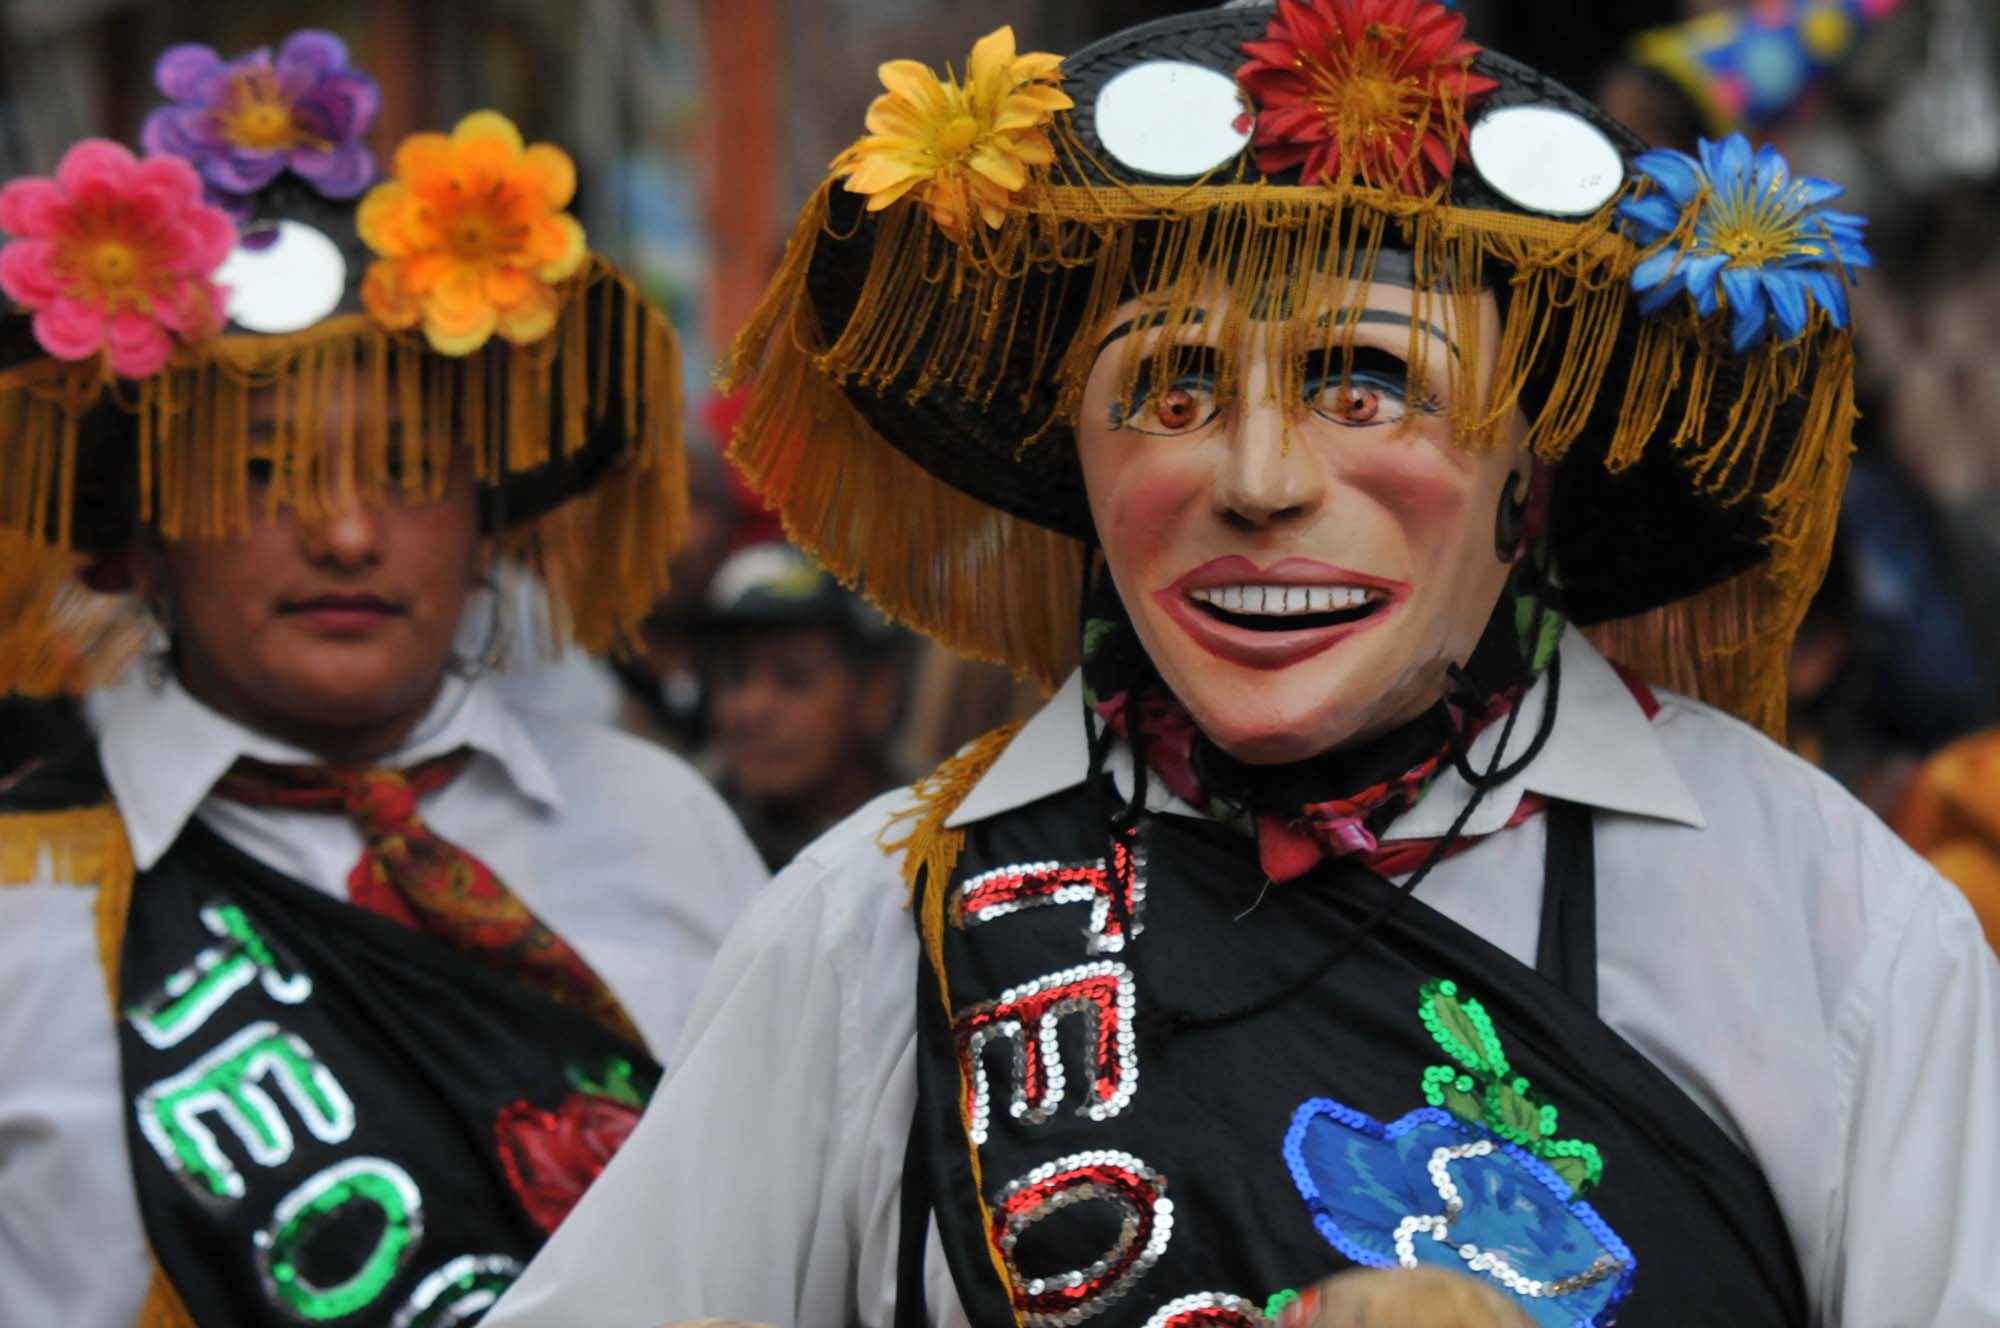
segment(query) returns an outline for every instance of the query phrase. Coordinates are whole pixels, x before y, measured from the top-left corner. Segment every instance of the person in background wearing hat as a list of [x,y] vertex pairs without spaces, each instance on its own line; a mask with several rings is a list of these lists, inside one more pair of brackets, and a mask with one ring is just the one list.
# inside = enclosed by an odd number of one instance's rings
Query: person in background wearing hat
[[[491,574],[502,557],[539,577],[565,637],[600,645],[634,624],[661,590],[682,507],[673,330],[625,277],[585,249],[568,157],[489,110],[402,143],[383,182],[362,145],[378,92],[331,34],[308,31],[232,62],[199,45],[166,52],[144,160],[103,139],[76,145],[54,173],[0,189],[0,283],[17,303],[0,390],[0,527],[10,541],[6,593],[45,589],[8,627],[0,691],[46,684],[61,659],[85,682],[95,735],[0,792],[0,1275],[8,1323],[84,1327],[470,1323],[517,1274],[634,1127],[718,939],[766,874],[720,799],[681,761],[622,735],[514,712],[487,675],[512,637]],[[121,681],[107,681],[142,627],[152,639]]]
[[[1779,744],[1789,639],[1826,564],[1854,418],[1847,287],[1870,258],[1836,187],[1739,138],[1658,152],[1539,72],[1463,41],[1464,19],[1432,0],[1283,0],[1207,9],[1121,31],[1068,58],[1018,52],[1008,28],[975,45],[961,83],[891,60],[861,139],[810,204],[732,366],[752,394],[735,451],[822,565],[949,646],[1009,662],[1057,688],[1026,726],[974,742],[909,792],[876,800],[806,850],[754,904],[710,970],[673,1073],[626,1150],[491,1317],[488,1328],[590,1328],[721,1312],[787,1325],[1264,1328],[1296,1291],[1350,1268],[1468,1277],[1541,1325],[1965,1325],[2000,1321],[2000,970],[1963,898],[1847,795]],[[1396,1323],[1432,1323],[1416,1287]]]
[[[745,517],[725,461],[705,437],[696,434],[685,440],[687,506],[685,533],[670,563],[670,585],[632,633],[605,658],[574,647],[543,667],[508,668],[501,683],[511,701],[529,710],[605,724],[664,746],[697,764],[708,745],[710,716],[699,663],[704,606],[709,583],[739,537]],[[534,598],[522,615],[534,632],[545,617],[542,599]]]
[[885,790],[903,783],[888,754],[904,691],[904,639],[881,616],[797,551],[779,543],[741,549],[722,564],[710,585],[710,610],[704,629],[718,786],[771,870],[778,870],[827,829]]

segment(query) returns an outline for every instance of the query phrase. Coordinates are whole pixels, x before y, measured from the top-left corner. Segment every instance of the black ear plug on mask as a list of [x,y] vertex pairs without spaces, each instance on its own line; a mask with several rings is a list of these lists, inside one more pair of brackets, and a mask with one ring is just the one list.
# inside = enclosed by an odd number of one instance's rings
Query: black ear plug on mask
[[1529,485],[1519,472],[1510,472],[1497,509],[1495,529],[1495,552],[1502,563],[1512,563],[1519,553],[1526,533],[1529,503]]

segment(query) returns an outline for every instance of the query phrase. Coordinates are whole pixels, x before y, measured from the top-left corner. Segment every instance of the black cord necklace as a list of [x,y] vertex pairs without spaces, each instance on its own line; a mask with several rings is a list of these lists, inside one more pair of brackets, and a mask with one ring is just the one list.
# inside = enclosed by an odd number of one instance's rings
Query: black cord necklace
[[[1149,995],[1137,1018],[1159,1032],[1222,1027],[1267,1012],[1313,986],[1396,915],[1439,862],[1447,856],[1489,791],[1517,777],[1541,753],[1552,731],[1560,697],[1561,655],[1549,661],[1545,702],[1533,738],[1517,759],[1507,761],[1507,751],[1519,718],[1519,704],[1509,710],[1486,770],[1474,770],[1469,761],[1469,743],[1459,725],[1446,724],[1451,762],[1473,791],[1443,836],[1433,842],[1419,866],[1359,923],[1343,932],[1316,962],[1260,997],[1212,1011],[1177,1007]],[[1143,725],[1126,724],[1132,771],[1130,795],[1114,806],[1115,786],[1104,769],[1115,738],[1109,725],[1097,723],[1086,696],[1084,719],[1089,757],[1088,787],[1111,839],[1105,862],[1115,861],[1120,846],[1129,847],[1146,813],[1148,774]],[[1129,935],[1135,934],[1124,891],[1113,891],[1112,906]],[[1134,946],[1125,960],[1136,973],[1143,948]],[[1453,682],[1463,689],[1471,685],[1463,671],[1453,670]],[[1486,700],[1473,687],[1467,708],[1482,706]],[[1155,984],[1139,984],[1149,994]]]

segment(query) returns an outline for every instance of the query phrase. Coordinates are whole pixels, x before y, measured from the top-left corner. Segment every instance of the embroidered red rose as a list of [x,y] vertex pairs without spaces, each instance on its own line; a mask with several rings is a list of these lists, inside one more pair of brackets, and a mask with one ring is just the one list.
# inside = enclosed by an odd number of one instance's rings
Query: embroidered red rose
[[572,1093],[553,1111],[542,1110],[522,1100],[503,1108],[496,1121],[496,1137],[501,1164],[528,1217],[546,1232],[553,1233],[636,1127],[640,1114],[638,1107],[591,1093]]
[[1254,139],[1258,168],[1268,175],[1299,166],[1303,184],[1353,178],[1370,185],[1418,193],[1433,181],[1448,177],[1467,136],[1465,113],[1470,103],[1499,84],[1470,70],[1479,47],[1462,39],[1466,20],[1434,0],[1280,0],[1264,38],[1243,44],[1249,59],[1236,76],[1258,108]]

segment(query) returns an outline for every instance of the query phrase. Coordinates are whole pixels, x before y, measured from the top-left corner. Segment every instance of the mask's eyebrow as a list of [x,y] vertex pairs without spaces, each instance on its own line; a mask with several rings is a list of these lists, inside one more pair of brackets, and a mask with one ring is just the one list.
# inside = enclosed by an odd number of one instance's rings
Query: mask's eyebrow
[[[1344,325],[1350,322],[1357,324],[1385,324],[1408,328],[1413,321],[1408,315],[1388,310],[1372,308],[1344,308],[1320,316],[1316,324],[1323,327],[1338,318]],[[1457,344],[1436,324],[1425,319],[1420,325],[1432,336],[1443,342],[1455,358],[1462,359]]]
[[[1113,342],[1132,333],[1163,324],[1168,321],[1169,315],[1166,309],[1157,309],[1121,323],[1112,328],[1101,341],[1096,353],[1100,356]],[[1201,308],[1187,310],[1183,320],[1186,324],[1199,325],[1205,321],[1205,313]]]

